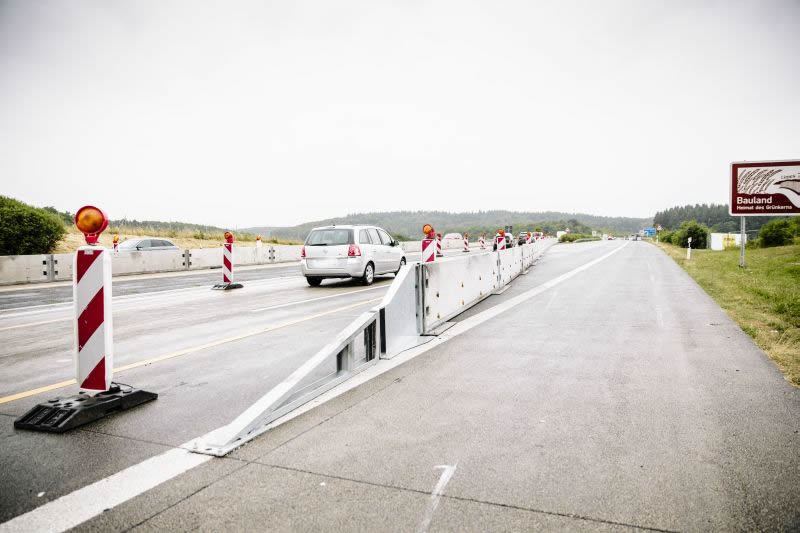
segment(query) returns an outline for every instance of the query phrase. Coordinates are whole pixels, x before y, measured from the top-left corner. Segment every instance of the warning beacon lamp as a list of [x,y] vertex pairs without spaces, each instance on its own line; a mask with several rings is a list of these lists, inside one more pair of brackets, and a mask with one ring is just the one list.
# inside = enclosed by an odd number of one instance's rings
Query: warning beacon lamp
[[502,237],[506,236],[505,235],[505,229],[499,229],[498,232],[498,234]]
[[234,236],[230,231],[226,231],[224,234],[224,236],[226,243],[233,243],[234,241]]
[[433,227],[429,224],[425,224],[422,229],[424,235],[428,238],[432,239],[436,237],[435,231],[434,231]]
[[92,245],[97,245],[99,234],[103,232],[108,226],[108,218],[104,211],[94,206],[84,206],[77,211],[74,218],[75,223],[78,229],[84,234],[87,244]]

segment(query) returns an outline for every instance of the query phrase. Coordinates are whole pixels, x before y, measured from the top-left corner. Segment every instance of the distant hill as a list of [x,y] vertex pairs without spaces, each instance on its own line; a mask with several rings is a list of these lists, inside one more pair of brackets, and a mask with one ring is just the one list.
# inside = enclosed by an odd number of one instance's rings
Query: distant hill
[[314,221],[290,227],[260,227],[244,228],[242,231],[275,238],[303,240],[313,227],[337,224],[373,224],[384,228],[398,238],[408,238],[417,239],[421,237],[421,228],[426,223],[432,224],[438,233],[467,232],[473,235],[483,232],[491,233],[506,225],[513,225],[515,232],[522,230],[532,231],[538,228],[551,233],[568,227],[572,230],[581,232],[594,230],[626,234],[635,232],[652,224],[652,218],[606,217],[579,213],[549,212],[519,212],[495,210],[489,211],[454,213],[439,211],[400,211],[350,214],[346,216]]

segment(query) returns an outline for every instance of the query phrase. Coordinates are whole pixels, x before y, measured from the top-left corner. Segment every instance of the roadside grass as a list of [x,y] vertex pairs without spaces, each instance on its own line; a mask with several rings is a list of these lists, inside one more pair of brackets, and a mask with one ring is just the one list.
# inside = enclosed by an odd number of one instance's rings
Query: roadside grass
[[659,247],[677,262],[739,325],[767,354],[778,366],[788,381],[794,385],[800,387],[800,244],[769,248],[746,249],[746,268],[739,268],[739,248],[724,251],[692,250],[692,260],[686,261],[686,250],[670,244],[658,243]]
[[[162,237],[170,240],[180,248],[186,249],[191,248],[211,248],[219,246],[224,242],[224,232],[203,232],[188,230],[162,230],[146,227],[132,227],[116,228],[111,226],[100,235],[99,241],[102,246],[110,248],[113,244],[113,235],[118,235],[121,242],[130,238],[153,237]],[[75,227],[69,227],[66,235],[58,244],[53,253],[72,253],[80,246],[85,244],[84,236]],[[255,235],[247,234],[238,234],[234,232],[236,236],[236,243],[241,246],[255,246]],[[275,239],[262,239],[263,244],[303,244],[298,241]]]

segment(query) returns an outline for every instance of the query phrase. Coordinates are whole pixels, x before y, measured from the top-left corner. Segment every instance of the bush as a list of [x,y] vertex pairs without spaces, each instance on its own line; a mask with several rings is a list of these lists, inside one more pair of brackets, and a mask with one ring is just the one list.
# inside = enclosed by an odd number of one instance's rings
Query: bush
[[588,239],[593,240],[599,240],[598,236],[594,238],[590,234],[570,233],[566,233],[559,238],[559,242],[574,242],[578,240]]
[[674,233],[674,232],[667,230],[658,233],[658,236],[659,242],[670,243],[672,243],[672,237]]
[[710,231],[708,227],[702,224],[698,224],[695,220],[683,222],[680,227],[672,236],[672,243],[676,245],[684,248],[688,247],[688,237],[692,238],[691,248],[695,249],[702,249],[707,247]]
[[759,242],[762,247],[770,247],[787,245],[793,243],[794,232],[792,226],[788,220],[773,220],[762,226],[759,235]]
[[60,216],[42,209],[36,208],[5,196],[0,196],[0,255],[22,255],[51,253],[58,243],[65,235],[66,229]]

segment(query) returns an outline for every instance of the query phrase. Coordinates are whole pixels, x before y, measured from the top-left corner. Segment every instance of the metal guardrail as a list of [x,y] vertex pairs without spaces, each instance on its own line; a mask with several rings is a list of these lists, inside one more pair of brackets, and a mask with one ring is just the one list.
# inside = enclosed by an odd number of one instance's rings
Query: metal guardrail
[[229,424],[200,439],[190,442],[188,446],[190,451],[210,455],[223,456],[266,430],[271,422],[305,404],[375,363],[378,359],[381,342],[378,324],[379,312],[375,309],[363,314],[348,326],[330,343],[326,345],[282,382],[267,393]]
[[[263,396],[229,424],[187,445],[190,451],[209,455],[222,456],[266,431],[272,422],[314,399],[374,364],[380,359],[389,359],[403,351],[431,340],[435,328],[484,299],[530,267],[534,260],[552,243],[543,246],[527,245],[500,252],[487,252],[431,263],[412,263],[401,269],[379,306],[361,315],[287,378]],[[508,272],[503,274],[503,264]]]

